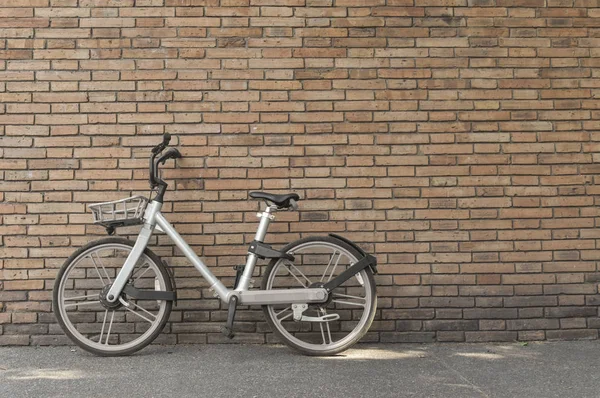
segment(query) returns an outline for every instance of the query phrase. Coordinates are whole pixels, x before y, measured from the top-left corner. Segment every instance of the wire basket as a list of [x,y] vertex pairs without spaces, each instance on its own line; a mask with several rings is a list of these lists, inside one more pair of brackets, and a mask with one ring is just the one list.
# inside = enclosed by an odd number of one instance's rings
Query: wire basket
[[143,224],[143,216],[148,202],[147,198],[139,195],[115,201],[90,204],[89,207],[92,212],[95,224],[99,224],[108,227],[112,227]]

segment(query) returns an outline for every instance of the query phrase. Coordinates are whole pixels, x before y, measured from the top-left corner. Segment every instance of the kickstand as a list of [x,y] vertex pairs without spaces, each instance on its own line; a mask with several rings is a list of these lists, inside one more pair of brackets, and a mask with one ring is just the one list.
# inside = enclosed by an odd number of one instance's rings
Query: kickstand
[[227,338],[231,339],[234,337],[233,326],[234,319],[237,307],[238,300],[237,296],[232,296],[229,302],[227,321],[225,326],[222,326],[221,331]]

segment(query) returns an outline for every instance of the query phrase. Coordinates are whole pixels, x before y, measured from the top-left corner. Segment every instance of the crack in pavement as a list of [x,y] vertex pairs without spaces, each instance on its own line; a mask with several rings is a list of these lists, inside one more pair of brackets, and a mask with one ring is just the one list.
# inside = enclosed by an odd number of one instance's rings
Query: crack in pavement
[[468,385],[481,394],[484,398],[491,398],[491,396],[484,391],[478,386],[462,375],[459,371],[452,367],[439,357],[437,353],[433,353],[433,359],[445,368],[450,371],[454,373]]

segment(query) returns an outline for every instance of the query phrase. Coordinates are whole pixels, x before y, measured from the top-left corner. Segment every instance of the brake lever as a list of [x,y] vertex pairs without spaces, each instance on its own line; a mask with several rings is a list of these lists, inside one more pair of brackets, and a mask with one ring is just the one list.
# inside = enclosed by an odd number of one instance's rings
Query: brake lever
[[162,151],[164,148],[163,144],[161,143],[152,148],[151,152],[155,155]]
[[169,144],[171,139],[171,135],[168,133],[164,133],[163,136],[163,142],[155,146],[152,150],[152,154],[157,154],[164,150]]

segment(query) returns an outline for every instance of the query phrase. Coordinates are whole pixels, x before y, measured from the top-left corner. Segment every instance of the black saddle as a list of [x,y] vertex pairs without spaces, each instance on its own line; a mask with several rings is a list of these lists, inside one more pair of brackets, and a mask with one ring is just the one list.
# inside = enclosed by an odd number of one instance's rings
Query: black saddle
[[280,195],[263,192],[250,192],[249,196],[256,199],[264,199],[271,202],[275,204],[279,207],[290,207],[290,200],[298,201],[300,199],[298,194],[295,193],[283,194]]

